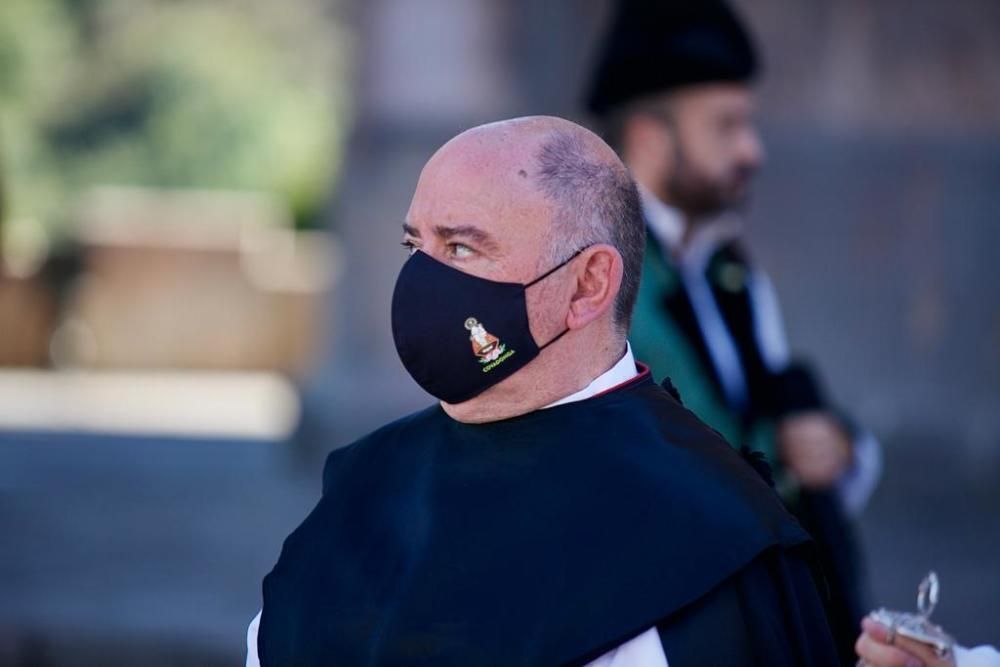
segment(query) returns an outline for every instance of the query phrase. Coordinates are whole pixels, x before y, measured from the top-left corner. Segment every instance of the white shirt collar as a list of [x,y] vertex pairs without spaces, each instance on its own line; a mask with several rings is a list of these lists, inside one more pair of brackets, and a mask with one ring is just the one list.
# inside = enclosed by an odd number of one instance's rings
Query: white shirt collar
[[639,374],[630,345],[626,340],[626,350],[622,358],[610,369],[597,377],[581,390],[547,405],[540,409],[545,409],[559,405],[584,400],[626,382]]
[[649,227],[656,239],[670,251],[674,251],[680,247],[687,223],[679,210],[669,206],[663,202],[641,185],[638,188],[644,213]]

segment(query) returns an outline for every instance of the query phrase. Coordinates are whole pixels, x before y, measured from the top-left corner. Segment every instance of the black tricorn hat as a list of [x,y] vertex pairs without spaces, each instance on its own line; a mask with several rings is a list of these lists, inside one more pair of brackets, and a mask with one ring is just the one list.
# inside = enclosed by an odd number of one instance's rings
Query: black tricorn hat
[[751,38],[734,12],[722,0],[618,0],[617,11],[600,53],[596,71],[586,102],[587,108],[595,114],[601,114],[642,96],[691,84],[715,82],[749,82],[758,72],[758,59]]

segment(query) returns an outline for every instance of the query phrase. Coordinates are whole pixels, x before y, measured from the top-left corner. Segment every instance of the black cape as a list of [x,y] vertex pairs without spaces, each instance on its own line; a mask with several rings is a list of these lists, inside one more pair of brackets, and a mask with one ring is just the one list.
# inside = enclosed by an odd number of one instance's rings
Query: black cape
[[473,425],[453,421],[437,406],[401,419],[330,455],[324,471],[324,494],[315,509],[286,540],[279,561],[264,581],[258,650],[262,667],[318,665],[535,665],[582,664],[656,625],[671,665],[729,664],[824,665],[837,662],[818,589],[810,567],[808,538],[763,480],[734,450],[649,378],[648,370],[635,381],[596,397],[493,423]]

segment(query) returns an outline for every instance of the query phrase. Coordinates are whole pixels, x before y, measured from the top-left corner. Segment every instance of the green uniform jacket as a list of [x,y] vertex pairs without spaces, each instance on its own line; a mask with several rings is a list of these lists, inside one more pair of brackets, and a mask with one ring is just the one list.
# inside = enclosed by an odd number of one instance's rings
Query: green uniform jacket
[[684,405],[720,434],[734,447],[745,445],[763,453],[776,472],[780,467],[775,452],[772,423],[768,420],[757,420],[747,428],[736,413],[726,405],[724,398],[714,384],[711,369],[707,369],[691,343],[663,305],[665,296],[676,290],[684,289],[675,267],[665,259],[655,239],[649,238],[647,244],[639,291],[629,338],[635,357],[650,366],[654,378],[658,380],[669,377],[680,393]]

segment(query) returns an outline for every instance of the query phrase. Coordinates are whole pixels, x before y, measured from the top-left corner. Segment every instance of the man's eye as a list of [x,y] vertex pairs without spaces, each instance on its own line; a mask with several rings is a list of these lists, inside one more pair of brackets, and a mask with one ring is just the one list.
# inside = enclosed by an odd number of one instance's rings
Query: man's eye
[[742,115],[728,115],[719,120],[718,125],[720,132],[729,135],[733,135],[743,130],[752,126],[752,122],[750,118]]
[[412,255],[417,251],[417,247],[412,241],[406,240],[400,244],[407,250],[407,255]]
[[470,257],[474,254],[474,250],[464,244],[458,243],[449,244],[449,251],[451,256],[456,259],[462,259]]

